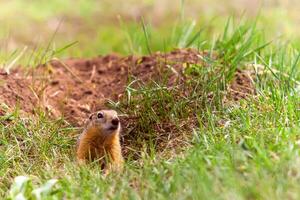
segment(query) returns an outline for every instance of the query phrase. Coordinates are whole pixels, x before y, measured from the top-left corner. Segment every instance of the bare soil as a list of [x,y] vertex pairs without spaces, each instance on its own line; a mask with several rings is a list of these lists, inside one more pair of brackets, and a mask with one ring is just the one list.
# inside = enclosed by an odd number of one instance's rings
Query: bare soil
[[[82,123],[89,113],[105,107],[105,103],[109,100],[116,101],[123,97],[129,74],[144,81],[160,79],[159,78],[164,68],[172,66],[173,75],[169,75],[169,84],[171,85],[182,71],[183,64],[204,64],[200,58],[207,53],[198,51],[191,49],[182,49],[173,51],[169,53],[162,53],[158,52],[150,56],[137,57],[133,56],[124,57],[114,54],[88,59],[69,59],[62,61],[54,60],[47,64],[39,66],[28,72],[18,68],[8,74],[3,70],[0,71],[0,102],[5,103],[8,107],[15,108],[17,105],[22,110],[28,113],[34,113],[38,107],[43,108],[50,112],[54,117],[64,116],[67,121],[74,125],[82,125]],[[240,70],[238,70],[229,88],[230,99],[239,100],[255,93],[249,74]],[[3,109],[0,113],[3,113]]]

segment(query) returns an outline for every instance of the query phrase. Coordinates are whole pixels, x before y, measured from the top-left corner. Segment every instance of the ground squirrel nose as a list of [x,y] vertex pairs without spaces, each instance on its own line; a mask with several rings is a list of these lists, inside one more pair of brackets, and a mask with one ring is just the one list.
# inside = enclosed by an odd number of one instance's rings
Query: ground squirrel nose
[[117,118],[113,118],[115,119],[112,119],[111,123],[114,125],[118,125],[119,123],[119,119]]

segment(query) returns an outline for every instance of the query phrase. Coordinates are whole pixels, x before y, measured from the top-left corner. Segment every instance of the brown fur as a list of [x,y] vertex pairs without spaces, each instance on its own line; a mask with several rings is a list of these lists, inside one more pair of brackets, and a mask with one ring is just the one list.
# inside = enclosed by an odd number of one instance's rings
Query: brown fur
[[[123,158],[121,153],[120,136],[120,123],[118,124],[118,128],[114,130],[110,130],[111,123],[113,119],[118,119],[116,111],[110,110],[103,110],[96,113],[93,113],[87,121],[85,128],[82,134],[79,136],[77,146],[77,159],[79,163],[85,163],[86,161],[90,161],[99,160],[102,167],[104,165],[105,170],[109,170],[112,168],[120,169],[123,164]],[[100,112],[103,114],[103,118],[99,119],[96,115]]]

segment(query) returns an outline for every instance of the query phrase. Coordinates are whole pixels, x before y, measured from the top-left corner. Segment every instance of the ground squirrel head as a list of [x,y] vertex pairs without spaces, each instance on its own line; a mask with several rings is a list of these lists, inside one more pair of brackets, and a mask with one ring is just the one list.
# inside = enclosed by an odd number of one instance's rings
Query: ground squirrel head
[[118,133],[120,129],[120,120],[119,120],[117,112],[113,110],[100,110],[90,115],[87,124],[88,128],[91,127],[101,130],[101,133],[109,135]]

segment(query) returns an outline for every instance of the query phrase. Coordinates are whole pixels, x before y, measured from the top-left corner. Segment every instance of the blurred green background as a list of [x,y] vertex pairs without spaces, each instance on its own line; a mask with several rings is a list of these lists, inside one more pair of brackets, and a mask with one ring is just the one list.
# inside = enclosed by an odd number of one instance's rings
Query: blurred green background
[[[129,0],[125,1],[117,0],[112,1],[108,0],[95,1],[87,0],[72,0],[32,1],[13,0],[11,1],[0,1],[0,44],[1,50],[0,62],[5,63],[21,52],[24,47],[28,45],[27,54],[31,50],[35,53],[50,46],[54,50],[65,49],[56,56],[65,57],[74,57],[93,56],[115,52],[123,54],[145,54],[144,37],[141,21],[143,17],[150,35],[150,45],[153,50],[167,50],[177,46],[170,41],[175,32],[171,30],[183,21],[188,22],[193,26],[195,22],[194,30],[203,28],[207,38],[214,39],[223,29],[229,16],[238,20],[242,18],[251,19],[259,17],[258,26],[270,40],[282,37],[286,40],[292,40],[296,47],[300,40],[299,30],[300,18],[299,12],[300,8],[300,1],[292,0],[266,0],[262,1],[256,0],[227,0],[223,1],[213,0],[209,1],[199,0],[174,1],[170,0]],[[71,47],[64,49],[64,47],[73,44]]]

